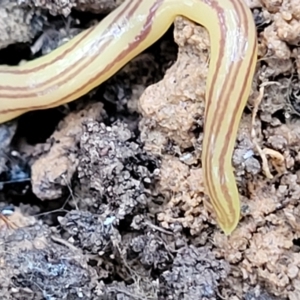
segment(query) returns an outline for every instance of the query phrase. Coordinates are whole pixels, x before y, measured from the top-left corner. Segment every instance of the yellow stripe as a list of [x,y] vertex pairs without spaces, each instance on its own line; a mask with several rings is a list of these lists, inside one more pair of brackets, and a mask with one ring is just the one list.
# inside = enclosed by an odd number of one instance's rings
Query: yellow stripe
[[181,15],[206,27],[211,37],[211,58],[207,82],[205,122],[202,161],[205,187],[216,213],[218,223],[226,234],[232,233],[239,220],[240,205],[238,192],[231,164],[231,158],[241,116],[249,94],[257,58],[256,31],[251,12],[241,0],[127,0],[95,27],[82,33],[66,44],[45,56],[17,67],[0,66],[0,122],[4,122],[30,110],[45,109],[67,103],[80,97],[109,78],[129,61],[162,36],[177,16]]

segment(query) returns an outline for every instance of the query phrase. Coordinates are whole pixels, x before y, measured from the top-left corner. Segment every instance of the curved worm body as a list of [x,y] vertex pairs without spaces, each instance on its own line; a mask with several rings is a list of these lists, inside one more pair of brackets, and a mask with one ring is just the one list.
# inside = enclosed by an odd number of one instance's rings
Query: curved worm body
[[239,220],[240,204],[238,192],[231,164],[231,158],[241,116],[248,98],[255,68],[257,52],[256,31],[252,15],[243,0],[127,0],[98,25],[83,32],[64,45],[45,56],[16,67],[0,66],[0,122],[4,122],[28,111],[53,107],[75,100],[109,78],[134,57],[161,37],[173,22],[176,16],[181,15],[206,27],[209,32],[211,40],[211,58],[207,83],[204,139],[202,161],[205,187],[214,208],[219,225],[226,234],[232,233]]

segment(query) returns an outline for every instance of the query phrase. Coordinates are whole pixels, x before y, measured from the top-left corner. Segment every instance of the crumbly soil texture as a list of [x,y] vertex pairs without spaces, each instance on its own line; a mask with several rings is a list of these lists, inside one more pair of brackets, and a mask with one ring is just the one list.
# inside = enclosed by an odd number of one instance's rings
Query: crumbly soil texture
[[[160,40],[135,58],[110,79],[80,99],[55,109],[28,113],[0,126],[0,300],[46,299],[187,300],[193,299],[228,300],[300,300],[300,95],[300,4],[299,0],[244,0],[252,11],[257,28],[258,46],[258,60],[251,93],[240,124],[233,157],[233,165],[242,204],[241,220],[236,230],[228,238],[219,230],[209,201],[204,190],[201,163],[206,83],[210,50],[210,40],[206,29],[181,17],[176,18],[174,25]],[[75,35],[98,22],[123,1],[105,0],[94,1],[88,0],[0,0],[0,64],[14,65],[45,55],[69,40]]]

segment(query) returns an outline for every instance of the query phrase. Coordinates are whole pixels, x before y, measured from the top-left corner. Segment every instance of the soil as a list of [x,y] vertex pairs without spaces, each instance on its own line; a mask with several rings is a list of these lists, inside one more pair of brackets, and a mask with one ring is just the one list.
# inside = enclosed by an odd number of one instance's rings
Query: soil
[[[202,136],[206,80],[210,48],[209,36],[205,29],[181,17],[177,18],[173,27],[156,43],[129,63],[113,77],[82,98],[65,106],[45,111],[31,112],[13,121],[0,125],[0,299],[124,299],[129,300],[154,299],[182,300],[195,299],[300,300],[300,205],[300,125],[299,87],[300,61],[300,4],[298,0],[246,0],[247,4],[252,10],[258,30],[259,57],[251,94],[240,125],[233,158],[234,167],[242,204],[242,219],[234,233],[227,238],[219,229],[204,190],[201,166]],[[55,0],[0,0],[0,63],[13,65],[48,53],[94,23],[119,5],[123,1]]]

